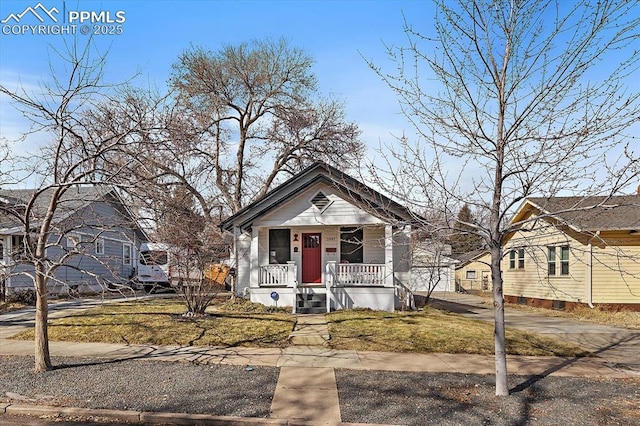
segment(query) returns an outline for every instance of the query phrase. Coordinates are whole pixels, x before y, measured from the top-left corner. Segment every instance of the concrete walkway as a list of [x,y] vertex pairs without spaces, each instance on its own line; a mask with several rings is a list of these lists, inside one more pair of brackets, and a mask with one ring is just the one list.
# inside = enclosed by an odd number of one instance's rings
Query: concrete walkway
[[[271,418],[286,419],[297,421],[325,422],[331,424],[336,424],[340,422],[341,418],[335,371],[332,366],[321,366],[311,360],[317,354],[326,352],[326,345],[329,339],[328,325],[324,315],[297,315],[294,329],[288,338],[292,345],[290,353],[278,360],[278,364],[281,368],[271,406]],[[319,358],[325,360],[334,358],[330,356]]]
[[[324,315],[299,315],[296,326],[290,337],[292,345],[286,348],[235,348],[223,349],[200,347],[157,346],[93,343],[50,342],[51,356],[95,357],[106,360],[115,359],[151,359],[171,361],[195,361],[206,364],[259,365],[280,367],[280,373],[271,407],[271,421],[239,418],[225,419],[214,416],[154,413],[159,420],[164,414],[175,421],[205,424],[332,424],[341,424],[340,409],[334,368],[370,370],[479,374],[494,374],[494,361],[492,356],[477,355],[393,353],[338,350],[327,348],[326,343],[330,337]],[[623,378],[640,377],[639,351],[629,353],[638,347],[639,333],[631,330],[578,323],[536,315],[519,315],[518,311],[507,309],[507,325],[560,337],[596,348],[597,357],[575,358],[508,356],[509,374]],[[24,312],[0,315],[0,355],[33,355],[34,342],[7,340],[10,336],[31,325],[33,313]],[[434,302],[469,317],[492,321],[490,305],[484,304],[481,298],[450,294],[437,295]],[[38,412],[46,408],[6,404],[0,407],[0,413]],[[62,317],[87,308],[83,306],[68,306],[63,310],[52,309],[50,318]],[[112,418],[122,420],[133,415],[129,412],[122,412],[122,418],[113,413]],[[138,417],[151,422],[150,413],[138,413]],[[55,413],[63,412],[61,408],[49,407]]]

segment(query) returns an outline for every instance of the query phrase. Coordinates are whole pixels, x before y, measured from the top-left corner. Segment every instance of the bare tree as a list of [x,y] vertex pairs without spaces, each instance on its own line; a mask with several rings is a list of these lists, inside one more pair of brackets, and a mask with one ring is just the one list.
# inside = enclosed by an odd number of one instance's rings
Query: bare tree
[[389,74],[374,64],[370,64],[383,80],[396,92],[403,112],[417,130],[420,141],[413,143],[402,137],[389,160],[392,172],[380,179],[388,191],[410,203],[428,208],[438,208],[449,218],[466,202],[486,218],[486,223],[473,224],[470,230],[482,238],[490,251],[495,323],[496,395],[508,395],[501,258],[504,238],[523,224],[507,222],[518,205],[528,196],[550,197],[557,194],[610,195],[627,189],[638,177],[637,123],[640,116],[640,93],[628,87],[629,80],[638,70],[640,16],[635,3],[610,0],[598,1],[511,0],[506,1],[463,0],[435,0],[436,12],[435,33],[420,30],[406,22],[407,47],[389,47],[388,53],[397,70]]
[[[26,133],[50,136],[50,142],[45,144],[40,153],[21,158],[12,155],[11,162],[26,170],[30,168],[36,187],[23,202],[16,200],[4,204],[3,213],[14,218],[22,230],[20,253],[15,256],[17,263],[30,266],[29,272],[22,272],[32,280],[36,295],[35,340],[35,371],[43,371],[52,369],[48,341],[48,285],[55,277],[55,270],[63,266],[72,267],[71,259],[88,255],[87,246],[99,245],[100,236],[116,226],[115,219],[113,223],[97,223],[97,216],[89,212],[83,217],[73,216],[74,206],[84,201],[83,187],[109,185],[114,182],[114,171],[104,167],[106,161],[125,148],[136,126],[121,132],[102,133],[96,131],[90,111],[109,101],[108,86],[103,83],[103,73],[106,56],[94,53],[91,38],[84,46],[74,42],[65,46],[66,51],[54,51],[51,60],[51,80],[40,85],[40,90],[32,91],[20,86],[15,89],[0,85],[0,93],[9,98],[16,110],[22,114],[32,126]],[[76,232],[88,225],[95,233],[78,237]],[[62,222],[58,220],[61,215],[67,219]]]
[[323,160],[330,164],[340,164],[343,168],[355,165],[363,150],[357,125],[346,122],[342,105],[337,101],[320,99],[317,93],[316,78],[311,72],[312,59],[301,50],[291,47],[285,40],[273,41],[268,40],[225,46],[218,52],[210,52],[200,48],[193,48],[185,52],[174,66],[172,85],[178,92],[179,104],[183,106],[183,113],[190,118],[193,127],[201,130],[201,140],[189,154],[201,162],[200,172],[210,175],[220,196],[232,212],[237,211],[254,198],[265,193],[280,175],[289,176],[315,161]]
[[219,292],[225,290],[225,280],[231,268],[222,262],[229,259],[229,250],[220,231],[217,227],[219,221],[212,221],[198,212],[197,204],[187,188],[176,187],[162,204],[162,210],[154,210],[161,213],[155,234],[160,241],[171,241],[170,249],[171,265],[173,269],[172,285],[183,299],[187,309],[186,316],[201,316]]

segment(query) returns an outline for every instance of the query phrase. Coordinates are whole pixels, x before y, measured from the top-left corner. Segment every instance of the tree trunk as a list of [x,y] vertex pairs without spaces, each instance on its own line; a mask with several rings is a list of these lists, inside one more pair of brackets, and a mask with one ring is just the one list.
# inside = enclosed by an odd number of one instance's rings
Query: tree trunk
[[38,268],[36,272],[36,303],[35,326],[35,372],[41,372],[53,369],[50,357],[48,335],[48,301],[46,283],[45,277]]
[[509,395],[509,390],[507,380],[506,340],[505,331],[504,301],[500,263],[501,259],[500,247],[491,247],[491,263],[493,294],[494,316],[494,331],[496,383],[495,392],[496,396],[505,396]]

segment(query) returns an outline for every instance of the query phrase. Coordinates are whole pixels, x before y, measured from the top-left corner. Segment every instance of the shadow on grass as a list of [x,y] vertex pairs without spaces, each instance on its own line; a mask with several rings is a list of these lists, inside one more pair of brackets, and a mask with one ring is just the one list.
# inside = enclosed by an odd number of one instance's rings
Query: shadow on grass
[[596,357],[600,354],[608,350],[615,348],[624,343],[630,342],[636,338],[632,335],[620,339],[612,343],[593,352],[586,352],[585,356],[578,356],[567,359],[561,363],[546,370],[540,374],[529,377],[528,379],[509,390],[510,394],[518,393],[530,388],[543,379],[569,366],[574,364],[586,356],[586,357]]
[[[203,317],[186,318],[175,312],[114,313],[94,312],[75,317],[67,317],[61,321],[54,322],[48,327],[51,340],[90,342],[123,343],[129,345],[172,345],[182,347],[201,345],[205,347],[238,347],[243,346],[274,347],[281,348],[287,346],[289,336],[295,325],[295,318],[276,314],[251,313],[251,314],[216,312]],[[10,338],[16,339],[33,339],[33,331],[26,331]]]

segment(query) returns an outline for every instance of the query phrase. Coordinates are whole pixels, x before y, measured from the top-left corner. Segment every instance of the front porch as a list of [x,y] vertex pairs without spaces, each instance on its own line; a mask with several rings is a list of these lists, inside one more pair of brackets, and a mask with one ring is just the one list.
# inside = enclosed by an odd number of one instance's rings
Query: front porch
[[395,290],[389,277],[394,277],[385,264],[359,264],[339,263],[335,261],[327,261],[320,283],[298,283],[298,266],[295,261],[290,261],[285,264],[273,264],[260,266],[258,286],[249,288],[250,297],[252,301],[273,306],[292,306],[293,313],[313,313],[328,312],[332,310],[365,307],[378,310],[394,311]]

